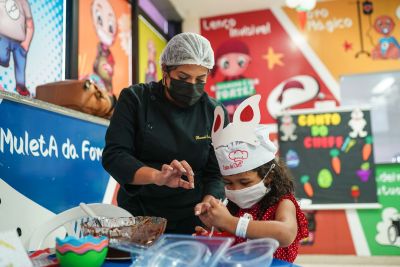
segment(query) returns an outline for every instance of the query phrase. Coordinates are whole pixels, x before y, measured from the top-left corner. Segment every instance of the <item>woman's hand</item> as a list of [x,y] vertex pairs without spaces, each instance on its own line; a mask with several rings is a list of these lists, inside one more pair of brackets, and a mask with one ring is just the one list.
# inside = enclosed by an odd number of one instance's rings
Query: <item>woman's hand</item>
[[[180,161],[174,160],[169,164],[164,164],[160,172],[155,175],[155,184],[162,186],[164,185],[172,188],[176,188],[181,187],[187,189],[194,189],[194,174],[192,169],[190,165],[185,161]],[[189,179],[186,182],[182,177],[184,175]]]

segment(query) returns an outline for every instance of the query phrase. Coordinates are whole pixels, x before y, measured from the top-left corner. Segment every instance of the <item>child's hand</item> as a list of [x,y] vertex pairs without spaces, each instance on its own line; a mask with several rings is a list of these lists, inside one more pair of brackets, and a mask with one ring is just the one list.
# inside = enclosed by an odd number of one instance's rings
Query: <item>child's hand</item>
[[198,216],[202,214],[206,213],[211,206],[209,202],[201,202],[196,205],[194,211],[195,209],[195,215]]
[[211,225],[218,228],[219,229],[223,230],[227,228],[227,224],[231,223],[233,217],[230,213],[226,206],[221,203],[221,201],[217,200],[215,198],[210,200],[210,207],[205,215],[199,217],[204,222],[202,218],[203,217],[210,224],[206,224],[207,226]]
[[209,207],[203,212],[199,215],[198,216],[199,218],[202,222],[207,228],[211,228],[213,226],[211,221],[210,220],[209,214],[209,210],[211,207],[211,205],[209,205]]
[[208,236],[209,234],[209,232],[207,230],[200,226],[196,226],[195,229],[195,233],[192,235],[203,236]]

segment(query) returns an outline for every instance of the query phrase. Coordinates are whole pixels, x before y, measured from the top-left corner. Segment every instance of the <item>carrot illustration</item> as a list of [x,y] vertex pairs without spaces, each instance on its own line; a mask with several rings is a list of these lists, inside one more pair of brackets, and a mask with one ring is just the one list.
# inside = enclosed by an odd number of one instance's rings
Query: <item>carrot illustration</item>
[[341,170],[341,162],[338,156],[339,156],[339,150],[337,149],[332,149],[330,152],[331,158],[332,156],[331,162],[332,168],[336,174],[340,174]]
[[364,161],[368,160],[369,156],[370,157],[372,150],[372,138],[371,136],[367,136],[365,140],[366,143],[364,145],[362,149],[362,157]]
[[304,190],[307,196],[312,197],[313,197],[313,193],[314,194],[312,185],[309,182],[310,177],[307,175],[303,175],[300,180],[303,185]]

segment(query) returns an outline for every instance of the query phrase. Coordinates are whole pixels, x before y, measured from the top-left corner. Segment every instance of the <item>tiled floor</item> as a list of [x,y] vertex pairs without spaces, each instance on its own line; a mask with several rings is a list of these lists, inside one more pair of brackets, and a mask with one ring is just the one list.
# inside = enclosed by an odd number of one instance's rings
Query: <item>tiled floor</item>
[[400,248],[399,251],[399,256],[378,256],[368,257],[346,256],[318,255],[299,255],[296,260],[295,263],[303,267],[396,267],[400,267]]

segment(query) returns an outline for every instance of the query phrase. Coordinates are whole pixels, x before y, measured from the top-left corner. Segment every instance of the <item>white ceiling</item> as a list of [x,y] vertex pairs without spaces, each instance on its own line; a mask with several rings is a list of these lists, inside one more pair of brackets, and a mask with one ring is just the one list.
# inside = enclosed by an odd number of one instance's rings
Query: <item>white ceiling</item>
[[286,2],[283,0],[169,0],[174,7],[184,20],[190,18],[200,18],[219,15],[235,13],[248,11],[255,10],[265,9],[269,8],[273,6],[281,6]]

